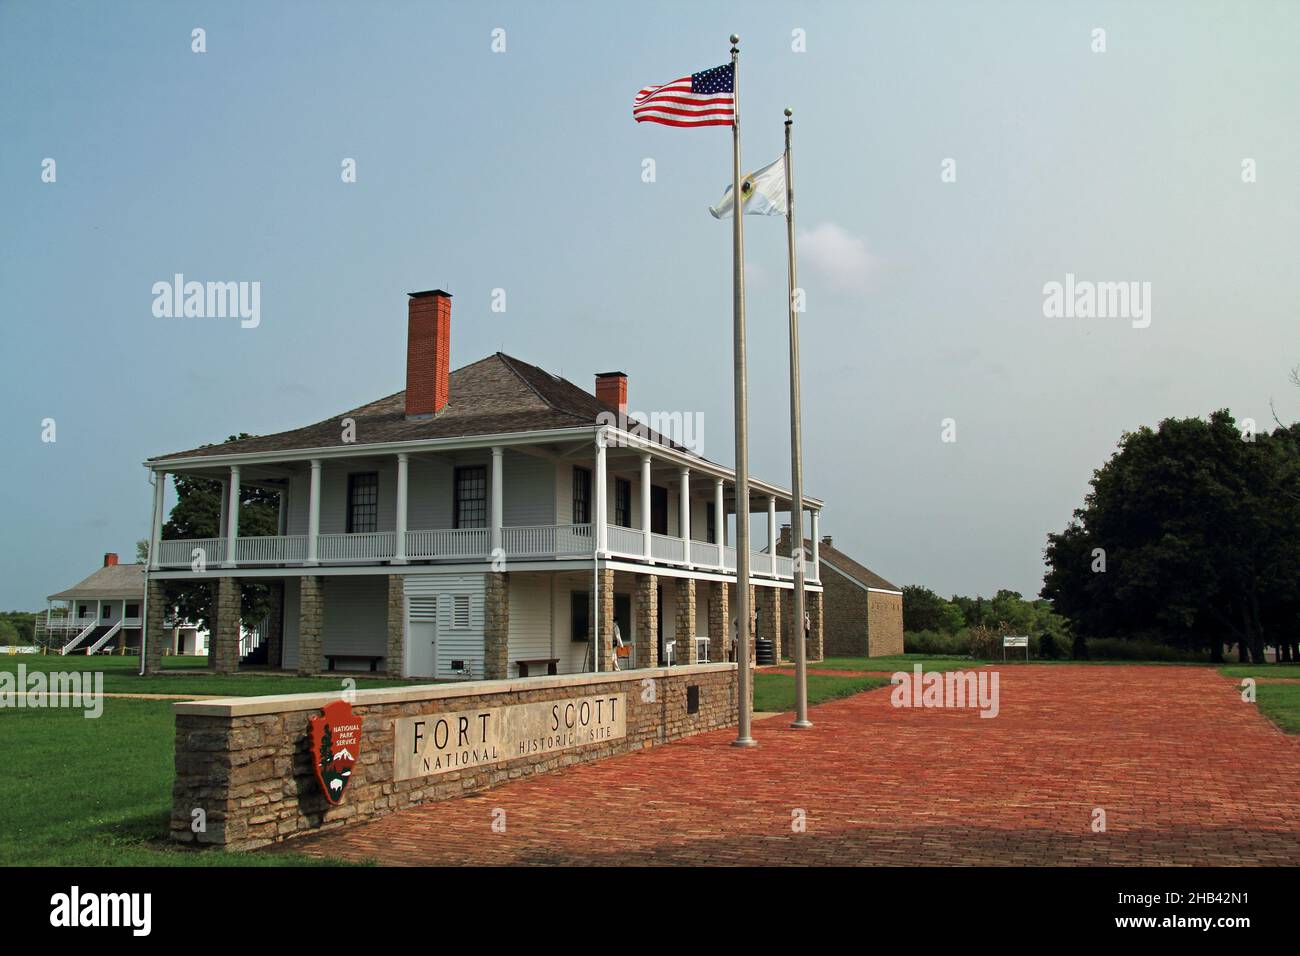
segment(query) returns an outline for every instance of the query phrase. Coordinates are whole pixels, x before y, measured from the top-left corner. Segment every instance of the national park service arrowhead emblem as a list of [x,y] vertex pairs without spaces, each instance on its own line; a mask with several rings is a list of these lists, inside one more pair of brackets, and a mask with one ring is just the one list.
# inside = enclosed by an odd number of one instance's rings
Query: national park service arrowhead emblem
[[350,703],[340,700],[323,707],[322,716],[310,718],[310,740],[315,775],[328,802],[332,805],[340,804],[360,754],[362,722],[360,717],[354,716]]

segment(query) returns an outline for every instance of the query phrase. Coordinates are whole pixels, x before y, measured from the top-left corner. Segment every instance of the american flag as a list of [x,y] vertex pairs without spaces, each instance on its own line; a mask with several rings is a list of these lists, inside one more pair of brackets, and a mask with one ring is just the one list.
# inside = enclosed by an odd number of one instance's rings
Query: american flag
[[640,90],[634,99],[633,114],[636,122],[651,122],[680,127],[709,126],[731,126],[734,120],[735,110],[734,73],[732,64],[726,64],[684,77],[663,85],[647,87]]

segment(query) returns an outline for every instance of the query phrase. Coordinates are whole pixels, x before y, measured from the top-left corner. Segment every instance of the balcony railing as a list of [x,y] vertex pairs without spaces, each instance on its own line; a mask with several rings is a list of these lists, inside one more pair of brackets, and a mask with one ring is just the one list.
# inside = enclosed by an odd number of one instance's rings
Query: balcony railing
[[[500,556],[508,560],[536,560],[592,557],[596,551],[596,530],[592,524],[568,524],[501,527],[500,535],[501,556],[493,553],[491,528],[409,530],[405,535],[405,559],[410,562],[437,561],[488,561]],[[315,555],[317,565],[381,564],[397,560],[397,537],[394,531],[318,534]],[[650,560],[659,564],[688,566],[703,570],[713,569],[735,573],[736,549],[724,545],[650,533]],[[235,566],[304,566],[310,564],[310,539],[305,535],[238,537],[233,550]],[[205,567],[226,565],[227,540],[222,538],[164,540],[159,543],[159,567],[166,569],[189,569],[201,555]],[[608,554],[633,560],[645,560],[645,531],[610,525],[606,530]],[[751,573],[761,577],[773,574],[773,556],[760,552],[751,553]],[[790,558],[777,556],[774,568],[777,578],[792,579],[793,565]]]

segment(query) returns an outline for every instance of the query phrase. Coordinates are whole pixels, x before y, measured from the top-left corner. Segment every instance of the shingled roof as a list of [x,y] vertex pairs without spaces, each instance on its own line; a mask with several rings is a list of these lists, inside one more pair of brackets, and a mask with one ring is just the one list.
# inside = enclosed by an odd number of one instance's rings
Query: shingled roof
[[[448,405],[433,418],[406,419],[404,390],[311,425],[274,434],[234,440],[151,458],[151,463],[176,459],[343,446],[341,420],[346,417],[355,420],[355,440],[350,446],[511,433],[597,425],[597,416],[612,411],[592,394],[561,377],[500,352],[450,372]],[[683,451],[682,446],[662,438],[663,444]]]
[[[864,587],[901,592],[901,588],[893,584],[848,556],[838,549],[824,541],[819,544],[818,556],[820,561],[828,563],[835,569],[851,578]],[[810,540],[805,542],[805,547],[809,553],[812,545]]]
[[88,577],[71,588],[48,596],[49,601],[61,600],[142,598],[145,583],[143,563],[108,565],[97,570]]

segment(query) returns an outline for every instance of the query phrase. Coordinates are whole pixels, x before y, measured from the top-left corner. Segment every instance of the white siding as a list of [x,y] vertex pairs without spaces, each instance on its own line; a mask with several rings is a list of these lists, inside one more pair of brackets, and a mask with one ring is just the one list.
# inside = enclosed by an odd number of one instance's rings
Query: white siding
[[568,516],[557,522],[556,511],[555,469],[551,460],[508,450],[503,455],[503,526],[547,525],[568,522]]
[[[361,576],[322,576],[323,595],[322,643],[324,655],[385,655],[387,646],[387,577],[380,575]],[[369,665],[340,664],[341,668]]]
[[284,615],[282,639],[282,667],[287,670],[296,670],[299,665],[300,584],[298,580],[286,579],[284,589]]
[[551,604],[551,582],[554,576],[542,573],[534,574],[515,573],[510,576],[508,648],[509,676],[516,676],[515,661],[556,657],[552,652],[552,632],[554,621]]
[[[461,575],[408,575],[405,579],[405,592],[409,600],[411,620],[421,615],[434,615],[437,626],[437,651],[436,678],[454,678],[458,676],[452,669],[452,660],[464,660],[470,668],[475,679],[482,679],[484,675],[484,576],[480,574]],[[469,628],[452,627],[452,606],[457,595],[468,597],[470,608]]]
[[453,463],[447,459],[424,460],[411,459],[408,466],[408,529],[416,530],[451,528],[453,519]]

